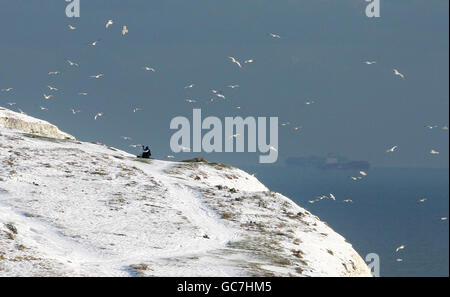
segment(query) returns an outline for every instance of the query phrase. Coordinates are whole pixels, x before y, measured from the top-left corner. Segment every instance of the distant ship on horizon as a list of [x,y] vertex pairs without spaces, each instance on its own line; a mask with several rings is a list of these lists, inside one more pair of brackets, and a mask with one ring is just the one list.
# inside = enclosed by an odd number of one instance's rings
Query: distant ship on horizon
[[288,166],[292,166],[310,168],[314,168],[326,170],[366,170],[370,169],[370,163],[367,161],[349,160],[348,158],[331,154],[327,156],[308,156],[294,157],[290,157],[286,159],[286,163]]

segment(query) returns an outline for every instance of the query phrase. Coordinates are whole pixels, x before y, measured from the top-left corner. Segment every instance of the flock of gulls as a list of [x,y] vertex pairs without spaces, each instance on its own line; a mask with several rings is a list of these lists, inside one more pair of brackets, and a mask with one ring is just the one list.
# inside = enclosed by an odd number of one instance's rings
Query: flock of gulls
[[[54,86],[48,85],[48,91],[43,93],[42,96],[44,100],[49,100],[54,98],[54,94],[60,90]],[[104,77],[104,73],[99,73],[88,76],[93,79],[100,79]],[[66,62],[71,67],[78,67],[80,66],[77,62],[67,59]],[[102,39],[97,39],[97,40],[87,43],[90,47],[96,47]],[[6,93],[10,93],[14,91],[15,88],[9,87],[7,88],[0,89],[0,91]],[[129,31],[126,25],[123,25],[121,32],[122,36],[127,35]],[[115,24],[113,20],[108,20],[105,25],[106,30]],[[50,76],[56,76],[61,75],[61,71],[49,71],[48,74]],[[93,117],[94,120],[97,120],[105,114],[102,112],[97,112]],[[74,116],[82,111],[72,107],[71,111]],[[88,92],[79,92],[77,96],[88,96]],[[77,27],[70,24],[68,26],[69,30],[77,30]],[[48,111],[48,107],[40,106],[40,110],[44,111]],[[17,102],[8,102],[7,105],[11,106],[15,106]],[[147,71],[155,71],[153,68],[147,67],[143,67]],[[139,108],[135,108],[134,112],[141,110],[143,110]],[[18,109],[19,112],[25,114],[19,107]]]
[[[244,66],[255,62],[254,58],[241,61],[233,56],[229,56],[228,60],[239,68],[243,68]],[[51,85],[47,86],[48,91],[41,95],[45,101],[51,100],[59,89]],[[336,195],[330,193],[326,195],[320,195],[315,199],[308,202],[312,204],[325,200],[337,201]],[[208,102],[212,102],[217,99],[226,100],[224,92],[212,88],[210,91],[212,95]],[[360,170],[358,176],[349,176],[352,181],[359,181],[369,176],[368,173]],[[392,69],[394,77],[405,80],[406,76],[396,68]],[[396,153],[399,149],[399,145],[397,145],[387,148],[385,152],[389,154]],[[440,129],[448,131],[448,126],[441,127],[437,125],[428,125],[424,128],[431,129]],[[106,75],[103,73],[89,75],[89,78],[95,80],[101,79]],[[81,66],[77,62],[67,59],[66,61],[69,67],[77,67]],[[148,72],[156,72],[156,69],[148,65],[142,66],[142,70]],[[116,23],[112,20],[107,20],[105,24],[105,29],[108,30]],[[403,244],[395,248],[395,253],[401,253],[407,246]],[[87,43],[89,46],[94,47],[98,46],[102,39],[97,40]],[[121,29],[122,36],[126,36],[129,32],[127,26],[123,25]],[[15,89],[11,87],[0,89],[4,93],[12,93]],[[102,112],[97,112],[93,117],[94,120],[98,120],[105,114]],[[269,37],[275,39],[281,39],[280,35],[273,33],[267,33]],[[196,83],[188,83],[183,89],[192,89],[196,87]],[[52,76],[61,75],[61,71],[50,71],[47,75]],[[377,61],[371,61],[369,60],[362,63],[369,66],[377,64]],[[236,89],[240,87],[237,83],[226,86],[231,89]],[[292,131],[301,131],[304,126],[293,126]],[[432,148],[429,153],[432,155],[439,155],[440,152]],[[80,110],[74,108],[70,109],[73,115],[80,113]],[[316,103],[314,100],[306,100],[305,105],[312,105]],[[126,136],[120,136],[124,141],[131,141],[133,138]],[[290,122],[285,122],[281,123],[281,127],[292,126]],[[197,99],[186,99],[185,102],[190,103],[196,103]],[[88,96],[88,92],[78,92],[78,96]],[[350,204],[354,201],[350,199],[345,199],[341,202]],[[77,30],[77,27],[69,24],[68,26],[69,30]],[[422,197],[417,203],[424,203],[428,200]],[[144,109],[136,107],[132,110],[135,113]],[[130,147],[138,148],[141,144],[131,144]],[[48,107],[40,106],[40,110],[47,111]],[[8,106],[15,106],[16,102],[8,102]],[[440,221],[447,221],[448,217],[442,217]],[[395,260],[398,262],[404,262],[400,257]],[[167,158],[171,159],[176,158],[170,154]],[[240,134],[236,134],[230,137],[237,138]],[[189,148],[181,148],[185,151],[189,151]],[[19,107],[18,111],[25,114]],[[237,109],[240,109],[240,106],[233,106]],[[277,150],[273,147],[270,147],[271,150]]]

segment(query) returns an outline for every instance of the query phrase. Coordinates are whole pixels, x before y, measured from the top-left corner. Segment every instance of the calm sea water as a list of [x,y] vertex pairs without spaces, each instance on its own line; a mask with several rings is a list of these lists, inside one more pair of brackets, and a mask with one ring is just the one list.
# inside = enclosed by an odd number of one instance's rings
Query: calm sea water
[[[347,171],[327,171],[312,169],[285,167],[271,167],[257,166],[243,169],[254,174],[272,190],[284,194],[325,221],[336,231],[345,237],[363,257],[370,253],[377,253],[380,257],[381,276],[449,276],[449,222],[439,218],[449,216],[449,169],[413,169],[391,168],[374,168],[368,171],[369,175],[361,181],[354,182],[348,177],[358,173]],[[324,200],[314,204],[307,203],[318,195],[333,193],[339,201]],[[406,245],[405,249],[396,254],[395,249],[402,244]],[[355,202],[351,204],[342,203],[347,198]],[[428,198],[424,204],[417,201],[422,198]],[[401,258],[404,262],[396,262],[396,258]]]

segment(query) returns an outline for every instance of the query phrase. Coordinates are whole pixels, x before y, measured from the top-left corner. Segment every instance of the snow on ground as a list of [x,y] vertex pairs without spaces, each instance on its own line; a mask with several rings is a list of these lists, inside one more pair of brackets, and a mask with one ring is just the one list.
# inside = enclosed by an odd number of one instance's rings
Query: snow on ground
[[315,276],[370,276],[367,266],[346,240],[317,218],[282,195],[271,192],[254,177],[242,171],[222,164],[203,162],[172,162],[138,159],[127,153],[104,145],[68,139],[46,138],[0,127],[0,276]]

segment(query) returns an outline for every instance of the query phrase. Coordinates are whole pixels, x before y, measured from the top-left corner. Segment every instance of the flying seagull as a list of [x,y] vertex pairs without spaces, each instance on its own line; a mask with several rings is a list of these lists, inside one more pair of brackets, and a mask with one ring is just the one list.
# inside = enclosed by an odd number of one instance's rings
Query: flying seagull
[[387,150],[386,152],[389,153],[395,152],[398,148],[398,146],[393,146],[393,147]]
[[190,84],[188,85],[187,85],[183,88],[188,89],[192,88],[196,85],[194,84]]
[[438,155],[441,153],[435,150],[433,148],[430,152],[430,154],[434,155]]
[[280,35],[272,33],[268,33],[270,37],[278,39],[282,38],[281,37]]
[[44,98],[44,99],[48,100],[52,98],[53,96],[54,95],[49,95],[43,94]]
[[193,103],[198,102],[196,100],[192,99],[186,99],[185,101],[189,103]]
[[326,195],[320,195],[322,196],[318,196],[318,200],[321,200],[328,199],[330,198]]
[[132,140],[132,138],[130,137],[125,136],[121,136],[122,139],[127,140]]
[[89,43],[90,46],[96,46],[101,39],[97,39],[99,40],[96,40],[92,42]]
[[124,25],[122,29],[122,35],[124,36],[129,32],[126,25]]
[[146,71],[148,71],[155,72],[156,70],[154,68],[146,66],[145,66],[142,68]]
[[403,79],[405,79],[405,76],[401,73],[400,73],[398,69],[393,69],[395,75],[401,77]]
[[376,61],[365,61],[364,63],[367,65],[371,65],[376,64]]
[[238,88],[241,86],[237,85],[229,85],[228,87],[232,89]]
[[74,115],[81,112],[80,110],[71,109],[71,110]]
[[137,111],[141,111],[144,109],[140,108],[134,108],[133,111],[135,114]]
[[232,62],[236,64],[239,68],[242,68],[242,66],[240,62],[236,59],[233,57],[229,57],[229,58],[231,61]]
[[253,59],[249,59],[244,61],[245,64],[252,63],[255,61]]
[[432,130],[433,129],[438,128],[438,126],[436,125],[426,125],[425,127],[428,129]]
[[49,72],[48,75],[58,75],[61,73],[58,71],[51,71],[53,72]]
[[104,115],[103,112],[99,112],[101,113],[97,113],[94,117],[94,120],[97,120],[97,118],[102,117]]
[[58,91],[58,89],[49,85],[48,84],[48,88],[51,90],[49,91]]
[[277,152],[278,152],[277,148],[273,147],[275,146],[270,146],[269,149],[270,150]]
[[2,92],[9,92],[13,90],[13,88],[4,88],[6,89],[1,89]]
[[70,66],[75,66],[77,67],[80,66],[76,63],[69,60],[66,61],[68,62]]
[[113,20],[108,20],[105,26],[105,28],[109,28],[110,26],[114,24]]
[[48,108],[41,106],[40,105],[40,109],[44,111],[47,111],[48,109]]
[[179,145],[179,148],[184,152],[189,152],[190,150],[190,148],[188,147],[183,146]]
[[428,198],[423,198],[419,200],[420,203],[424,203],[427,199]]
[[96,74],[98,75],[93,75],[89,77],[92,78],[98,79],[104,76],[103,74]]
[[365,176],[369,175],[364,171],[360,171],[360,173],[359,171],[360,175]]
[[89,94],[86,92],[81,92],[79,93],[78,94],[78,95],[82,96],[86,96]]
[[405,249],[406,246],[404,245],[402,245],[396,248],[396,252],[400,252],[398,251]]
[[69,24],[68,26],[70,30],[76,30],[76,27]]

